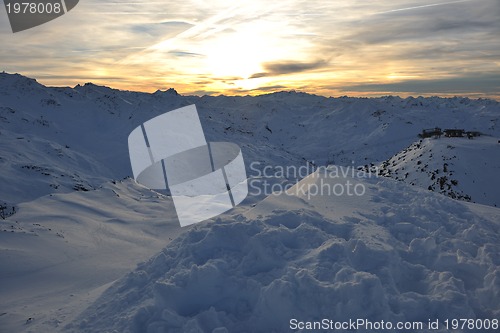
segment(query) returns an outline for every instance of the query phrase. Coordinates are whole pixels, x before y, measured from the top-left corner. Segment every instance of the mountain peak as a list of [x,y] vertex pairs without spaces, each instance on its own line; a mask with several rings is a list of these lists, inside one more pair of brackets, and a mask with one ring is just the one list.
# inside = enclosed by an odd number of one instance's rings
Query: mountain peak
[[174,88],[170,88],[168,89],[163,91],[159,89],[154,92],[153,95],[157,96],[165,94],[168,95],[179,96],[179,94]]
[[18,73],[12,74],[2,71],[0,74],[0,83],[3,84],[13,85],[18,86],[22,85],[31,86],[43,86],[35,79],[27,77]]

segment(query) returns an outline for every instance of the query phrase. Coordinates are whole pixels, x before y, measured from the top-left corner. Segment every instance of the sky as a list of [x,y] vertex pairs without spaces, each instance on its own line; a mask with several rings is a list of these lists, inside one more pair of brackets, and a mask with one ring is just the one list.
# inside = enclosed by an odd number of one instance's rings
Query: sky
[[437,95],[500,98],[500,0],[470,0],[450,1],[424,0],[381,0],[377,1],[355,0],[240,0],[185,0],[181,1],[103,0],[80,0],[79,4],[68,13],[46,24],[14,34],[11,30],[5,8],[0,5],[0,70],[27,75],[49,86],[72,86],[89,82],[120,89],[150,92],[172,88],[183,94],[210,95],[254,95],[285,90],[295,90],[327,96]]

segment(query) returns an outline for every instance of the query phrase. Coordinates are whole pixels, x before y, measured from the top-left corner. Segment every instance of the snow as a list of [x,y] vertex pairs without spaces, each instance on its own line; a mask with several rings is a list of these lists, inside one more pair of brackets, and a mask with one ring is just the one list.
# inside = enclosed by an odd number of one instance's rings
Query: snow
[[[267,198],[252,209],[236,215],[223,215],[214,222],[203,223],[181,235],[162,251],[117,282],[74,323],[68,327],[68,331],[83,332],[107,331],[128,332],[288,332],[290,319],[311,320],[330,318],[340,321],[361,318],[394,322],[440,320],[451,318],[498,318],[500,311],[499,256],[499,232],[498,209],[483,206],[477,211],[471,211],[471,205],[387,179],[351,179],[367,187],[365,195],[358,197],[313,196],[304,198],[284,193]],[[302,181],[317,185],[322,180],[332,185],[339,181],[325,175],[310,176]],[[344,207],[343,202],[349,202],[349,208]]]
[[[491,100],[431,97],[329,98],[293,92],[283,92],[254,97],[206,96],[182,96],[171,90],[146,94],[87,84],[70,88],[47,87],[20,75],[1,73],[0,78],[0,203],[8,216],[0,222],[0,332],[290,332],[289,320],[313,321],[327,318],[342,320],[361,318],[390,321],[422,321],[458,318],[500,318],[500,278],[499,201],[499,103]],[[171,199],[133,182],[127,143],[129,133],[142,123],[168,111],[192,104],[196,104],[207,142],[232,142],[241,147],[247,170],[250,195],[239,206],[211,220],[181,229]],[[463,128],[485,134],[472,140],[462,138],[418,139],[418,132],[432,127]],[[380,170],[368,178],[349,172],[336,178],[334,170],[357,170],[358,166]]]
[[481,136],[473,139],[459,138],[426,139],[421,142],[414,143],[382,164],[380,168],[383,175],[397,179],[450,196],[450,197],[484,204],[496,207],[500,206],[500,199],[498,193],[500,186],[500,145],[497,138]]
[[[0,219],[0,293],[2,297],[0,312],[6,314],[1,317],[0,326],[11,331],[25,329],[41,332],[50,332],[90,304],[99,293],[103,287],[135,267],[136,263],[149,257],[158,251],[181,231],[176,219],[171,200],[137,184],[132,180],[128,179],[123,181],[106,183],[98,190],[45,196],[34,201],[20,204],[18,213],[4,221]],[[28,318],[36,318],[29,326],[23,326]]]
[[[304,165],[305,160],[320,165],[360,165],[387,160],[418,139],[417,135],[424,127],[461,128],[467,123],[467,130],[478,130],[494,137],[500,137],[498,122],[499,103],[491,100],[472,100],[465,98],[413,98],[385,97],[372,99],[362,98],[328,98],[300,93],[286,92],[250,97],[179,96],[173,90],[149,94],[116,90],[91,84],[69,88],[49,88],[23,76],[1,73],[0,78],[0,164],[5,171],[1,174],[5,187],[0,188],[0,198],[11,204],[34,199],[46,194],[71,191],[76,184],[91,189],[110,179],[120,179],[132,175],[128,153],[127,138],[134,128],[148,120],[171,110],[196,103],[207,141],[212,142],[235,142],[241,147],[246,161],[260,161],[264,165]],[[28,176],[31,184],[23,184],[27,173],[38,174]],[[37,167],[33,172],[22,166]]]

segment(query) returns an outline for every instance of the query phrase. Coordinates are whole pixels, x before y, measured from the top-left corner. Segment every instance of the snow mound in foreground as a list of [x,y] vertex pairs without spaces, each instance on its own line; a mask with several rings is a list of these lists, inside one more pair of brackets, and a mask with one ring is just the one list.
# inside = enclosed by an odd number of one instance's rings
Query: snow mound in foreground
[[[116,283],[74,323],[67,327],[68,331],[86,332],[290,332],[290,319],[311,321],[329,318],[338,321],[361,318],[388,322],[442,320],[456,318],[497,318],[500,314],[500,264],[499,209],[457,201],[388,179],[351,180],[366,187],[365,195],[359,197],[309,196],[307,190],[296,195],[271,196],[249,211],[234,216],[224,215],[215,222],[200,224],[179,237],[161,252]],[[317,184],[321,181],[333,184],[342,180],[310,176],[302,181],[307,184]]]

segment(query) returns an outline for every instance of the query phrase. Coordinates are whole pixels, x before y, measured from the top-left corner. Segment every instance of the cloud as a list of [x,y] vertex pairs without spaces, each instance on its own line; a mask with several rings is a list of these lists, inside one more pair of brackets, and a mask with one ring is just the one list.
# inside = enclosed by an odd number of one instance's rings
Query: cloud
[[500,21],[498,20],[499,6],[498,0],[484,0],[482,1],[470,1],[448,2],[440,4],[429,4],[403,10],[397,9],[372,15],[368,15],[358,27],[353,29],[354,33],[346,37],[351,40],[371,44],[429,41],[440,43],[455,39],[459,39],[466,44],[472,40],[466,37],[474,36],[484,42],[483,38],[494,33],[500,33]]
[[[72,77],[106,84],[105,80],[119,88],[152,91],[169,84],[181,91],[233,93],[247,93],[249,87],[259,86],[260,91],[282,87],[286,89],[304,87],[310,92],[333,94],[341,88],[354,92],[398,91],[405,92],[424,91],[447,92],[452,90],[466,94],[470,91],[493,94],[499,83],[493,77],[500,77],[500,0],[419,0],[380,1],[372,2],[357,0],[284,0],[270,3],[266,0],[255,0],[250,2],[187,0],[170,6],[162,1],[135,0],[124,2],[101,0],[85,0],[66,15],[48,24],[17,34],[12,33],[5,20],[0,20],[0,59],[5,70],[22,73],[57,85],[67,85]],[[0,15],[7,15],[0,5]]]
[[400,8],[396,9],[392,9],[384,12],[378,13],[379,14],[393,13],[403,11],[416,10],[424,8],[453,4],[471,1],[472,0],[460,0],[456,1],[453,1],[437,3],[428,4],[416,6]]
[[307,62],[288,61],[272,62],[263,64],[264,72],[257,73],[253,74],[250,78],[259,78],[271,76],[285,75],[288,74],[299,73],[313,70],[323,68],[328,66],[328,62],[324,60],[317,60],[319,61]]
[[264,86],[249,90],[247,91],[251,91],[253,92],[258,91],[263,92],[276,91],[280,90],[289,89],[285,86],[281,85],[272,85],[270,86]]
[[164,21],[162,22],[147,22],[130,25],[129,29],[131,33],[140,35],[143,37],[146,35],[165,38],[166,32],[172,36],[173,36],[186,30],[193,26],[192,24],[187,22],[181,21]]
[[260,78],[264,77],[269,76],[269,73],[263,72],[259,72],[261,73],[256,73],[250,76],[250,79]]
[[289,87],[282,85],[272,85],[268,86],[263,86],[251,89],[241,89],[243,88],[235,89],[228,89],[226,93],[227,94],[239,94],[237,95],[246,94],[252,94],[252,95],[264,93],[274,92],[286,90],[289,90]]
[[172,51],[168,51],[168,53],[177,57],[203,57],[204,55],[197,53],[185,51],[179,50],[170,50]]
[[448,78],[441,79],[407,80],[399,81],[392,83],[359,84],[355,85],[345,86],[340,89],[342,91],[377,92],[413,93],[423,93],[427,94],[432,93],[444,93],[448,94],[453,93],[460,94],[470,92],[481,92],[497,94],[500,90],[500,77],[497,75],[485,73],[483,74],[476,74],[464,75]]

